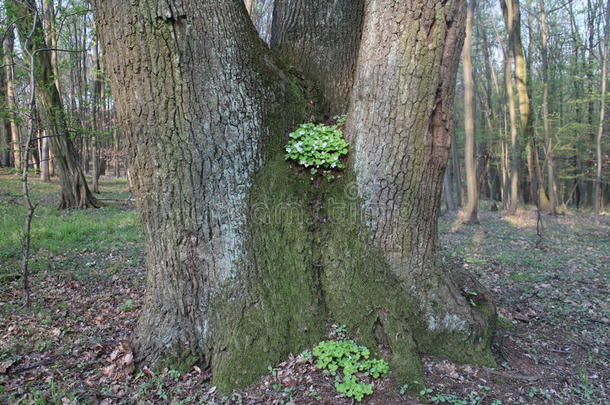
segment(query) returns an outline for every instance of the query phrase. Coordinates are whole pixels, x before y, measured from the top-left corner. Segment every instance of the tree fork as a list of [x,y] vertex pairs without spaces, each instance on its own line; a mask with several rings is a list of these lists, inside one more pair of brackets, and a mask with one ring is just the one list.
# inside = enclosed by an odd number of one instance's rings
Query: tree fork
[[[346,325],[364,345],[389,347],[388,357],[399,380],[422,385],[419,353],[431,353],[458,361],[492,364],[489,346],[496,312],[479,285],[444,265],[438,256],[436,231],[442,182],[450,141],[452,96],[464,22],[463,1],[431,2],[421,11],[411,11],[406,3],[368,4],[370,36],[360,49],[368,56],[359,67],[347,131],[352,147],[348,170],[335,182],[312,185],[308,177],[285,162],[283,149],[288,131],[298,123],[311,120],[311,97],[302,90],[302,83],[283,70],[257,36],[242,1],[190,2],[95,0],[95,12],[117,109],[128,140],[134,189],[146,236],[148,277],[144,310],[135,334],[134,347],[138,363],[186,370],[196,364],[211,370],[213,383],[224,392],[254,382],[270,365],[319,341],[331,319]],[[469,290],[481,298],[472,307],[466,298]],[[373,69],[376,62],[383,61],[383,71]],[[403,61],[398,68],[391,63],[398,56]],[[396,54],[373,55],[391,48]],[[391,162],[384,174],[382,162]],[[391,146],[375,154],[383,144]]]
[[351,93],[353,85],[362,30],[365,0],[275,0],[271,38],[271,47],[285,63],[314,83],[320,94],[319,107],[328,116],[343,114],[348,111]]

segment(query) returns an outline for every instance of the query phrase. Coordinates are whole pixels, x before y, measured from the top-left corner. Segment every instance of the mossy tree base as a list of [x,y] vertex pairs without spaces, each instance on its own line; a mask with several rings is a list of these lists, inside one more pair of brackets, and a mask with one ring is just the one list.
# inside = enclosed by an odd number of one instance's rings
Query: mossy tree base
[[[163,366],[186,369],[202,362],[212,370],[212,383],[225,392],[254,383],[272,365],[319,342],[330,322],[345,325],[357,340],[389,360],[394,378],[415,388],[423,385],[420,354],[426,353],[456,361],[490,366],[495,364],[489,349],[495,321],[495,308],[485,297],[484,290],[468,276],[451,270],[451,264],[438,265],[439,272],[421,280],[415,279],[408,285],[393,274],[382,252],[375,248],[369,234],[359,218],[358,200],[350,194],[351,184],[348,173],[331,182],[324,180],[311,182],[309,175],[285,163],[281,152],[277,152],[257,175],[250,199],[250,248],[252,263],[248,278],[236,284],[217,300],[213,310],[215,322],[209,329],[219,332],[208,337],[205,348],[181,347]],[[476,293],[477,304],[473,307],[463,295]]]
[[[420,352],[441,355],[452,360],[486,364],[493,362],[488,350],[495,312],[478,286],[467,285],[436,257],[436,229],[442,177],[447,160],[456,61],[459,57],[462,0],[426,4],[414,15],[408,3],[372,3],[364,33],[357,81],[346,131],[350,149],[349,168],[335,181],[310,182],[310,177],[283,160],[286,134],[300,123],[310,121],[315,98],[302,90],[311,88],[287,72],[260,41],[241,2],[202,2],[93,0],[96,17],[123,129],[129,141],[134,190],[145,231],[148,274],[146,299],[133,344],[138,364],[187,370],[196,364],[210,371],[213,384],[224,392],[251,384],[271,366],[321,340],[330,321],[346,325],[359,342],[387,357],[397,380],[417,386],[422,383]],[[477,309],[470,306],[463,294],[475,290],[479,299]],[[205,50],[204,59],[194,49]]]

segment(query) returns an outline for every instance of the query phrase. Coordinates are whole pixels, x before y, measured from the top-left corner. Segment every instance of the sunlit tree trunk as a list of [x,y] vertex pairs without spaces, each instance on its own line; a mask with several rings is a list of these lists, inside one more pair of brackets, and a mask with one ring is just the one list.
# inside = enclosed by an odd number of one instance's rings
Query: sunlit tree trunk
[[513,84],[513,66],[515,59],[515,49],[513,45],[514,39],[513,27],[514,23],[513,8],[513,0],[500,0],[501,7],[503,12],[508,34],[508,43],[504,65],[504,75],[506,90],[506,100],[510,121],[511,146],[510,151],[510,199],[507,211],[507,215],[515,215],[519,200],[519,178],[520,156],[520,146],[518,133]]
[[13,59],[15,35],[14,32],[14,27],[11,23],[4,34],[3,49],[4,63],[6,82],[6,100],[9,111],[10,134],[12,153],[12,160],[15,168],[21,168],[21,148],[20,131],[17,122],[17,106],[15,96],[14,61]]
[[43,131],[43,137],[41,141],[41,159],[40,166],[41,164],[40,176],[40,180],[44,182],[50,182],[49,161],[49,141],[48,137],[46,137]]
[[610,0],[608,0],[606,6],[604,28],[604,35],[602,49],[603,60],[602,65],[601,90],[600,113],[599,126],[596,141],[596,166],[595,189],[595,199],[594,204],[595,222],[599,224],[599,215],[603,197],[602,190],[602,156],[602,140],[604,133],[604,127],[605,121],[607,84],[608,74],[608,67],[610,28]]
[[549,115],[549,83],[548,72],[549,68],[548,63],[548,36],[547,15],[546,11],[545,0],[540,0],[541,43],[541,57],[542,69],[543,91],[542,109],[544,138],[545,142],[545,154],[547,170],[547,179],[549,195],[549,214],[557,214],[557,194],[555,178],[554,159],[554,153],[552,139],[550,134]]
[[[0,99],[2,103],[2,107],[5,111],[0,128],[0,165],[7,167],[12,167],[12,143],[10,121],[8,114],[9,110],[9,106],[7,102],[7,96],[6,76],[5,65],[0,70]],[[4,56],[4,47],[0,47],[0,60],[4,64],[5,59]]]
[[478,207],[478,195],[477,170],[475,156],[474,124],[474,93],[472,59],[472,39],[474,32],[473,28],[474,6],[474,0],[468,0],[467,10],[465,39],[462,59],[464,82],[464,109],[465,145],[465,160],[467,191],[467,203],[464,210],[464,223],[478,223],[477,213]]

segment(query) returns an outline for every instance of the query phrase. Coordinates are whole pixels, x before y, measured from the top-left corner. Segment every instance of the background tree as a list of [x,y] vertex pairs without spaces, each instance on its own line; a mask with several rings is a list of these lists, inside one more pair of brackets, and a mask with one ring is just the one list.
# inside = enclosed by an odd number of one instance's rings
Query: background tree
[[604,21],[604,32],[602,50],[601,96],[599,126],[596,142],[596,156],[597,154],[595,185],[595,196],[594,207],[595,221],[599,224],[599,216],[602,196],[601,191],[602,168],[603,162],[602,153],[602,139],[604,132],[604,124],[606,105],[607,82],[610,33],[610,1],[606,2],[606,13]]
[[78,160],[77,153],[71,139],[62,101],[54,79],[53,67],[49,48],[46,43],[41,20],[36,4],[33,0],[7,0],[10,12],[9,16],[13,17],[19,32],[22,47],[33,53],[36,60],[36,78],[38,89],[38,94],[45,125],[49,132],[54,161],[62,187],[60,209],[98,207],[98,202],[89,190],[84,174]]
[[21,167],[21,148],[20,131],[17,122],[17,114],[15,110],[17,106],[15,95],[14,58],[13,59],[14,49],[14,25],[8,24],[6,30],[3,43],[4,68],[6,85],[6,99],[8,111],[7,115],[9,124],[5,129],[10,133],[13,159],[12,160],[14,167],[18,168]]
[[472,59],[472,52],[474,8],[474,0],[468,0],[467,5],[466,28],[465,39],[462,59],[464,80],[464,122],[466,139],[465,142],[465,157],[467,192],[467,204],[464,212],[465,214],[464,223],[477,223],[478,196],[477,177],[477,170],[475,158],[474,119],[474,93]]

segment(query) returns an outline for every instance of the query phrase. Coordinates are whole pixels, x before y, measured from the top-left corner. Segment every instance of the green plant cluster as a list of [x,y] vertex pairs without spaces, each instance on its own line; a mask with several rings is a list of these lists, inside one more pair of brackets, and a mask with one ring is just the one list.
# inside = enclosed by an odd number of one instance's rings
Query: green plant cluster
[[300,125],[298,129],[288,135],[291,139],[289,143],[285,148],[286,152],[285,159],[294,161],[303,166],[310,169],[311,174],[314,175],[320,171],[327,177],[333,169],[340,169],[345,167],[344,163],[340,160],[348,154],[348,143],[344,140],[341,128],[345,123],[345,116],[339,116],[335,118],[337,124],[331,125],[308,123]]
[[382,359],[369,359],[370,355],[369,349],[363,346],[357,344],[351,340],[331,340],[327,341],[323,341],[313,348],[313,354],[316,358],[316,367],[323,370],[324,373],[338,377],[335,386],[338,392],[347,397],[352,397],[359,401],[363,400],[363,396],[373,394],[372,385],[362,380],[357,374],[361,374],[375,378],[387,376],[389,372],[389,365]]

